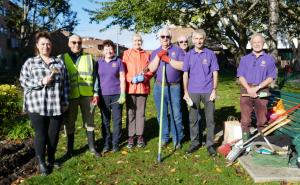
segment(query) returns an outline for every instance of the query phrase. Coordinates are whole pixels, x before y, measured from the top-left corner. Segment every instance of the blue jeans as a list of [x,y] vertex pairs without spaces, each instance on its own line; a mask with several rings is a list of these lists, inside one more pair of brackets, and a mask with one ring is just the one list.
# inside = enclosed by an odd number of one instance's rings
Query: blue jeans
[[[168,112],[170,116],[170,122],[172,137],[174,145],[181,143],[182,140],[184,136],[183,131],[182,117],[181,108],[181,97],[180,84],[176,85],[166,86],[164,88],[164,99],[162,121],[163,121],[162,126],[162,142],[163,142],[167,143],[169,139],[169,127]],[[160,115],[161,93],[161,88],[163,87],[159,84],[155,82],[153,94],[154,92],[154,99],[158,116],[157,117],[159,123]]]

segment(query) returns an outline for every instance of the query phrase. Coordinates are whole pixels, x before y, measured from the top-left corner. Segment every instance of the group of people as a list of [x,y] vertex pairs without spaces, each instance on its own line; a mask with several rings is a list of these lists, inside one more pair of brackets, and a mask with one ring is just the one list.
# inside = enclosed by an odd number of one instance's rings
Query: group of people
[[[181,149],[184,136],[184,130],[182,114],[182,100],[184,99],[190,108],[189,113],[190,145],[186,153],[191,154],[201,147],[200,111],[200,102],[203,102],[207,128],[206,145],[209,155],[215,156],[216,152],[214,148],[214,132],[215,124],[214,117],[216,93],[218,84],[218,73],[219,67],[216,55],[213,51],[205,47],[206,33],[203,29],[193,31],[191,38],[194,47],[189,51],[188,38],[184,36],[178,37],[178,46],[171,43],[172,35],[170,29],[161,29],[158,34],[161,46],[150,54],[142,49],[143,38],[138,34],[133,35],[133,47],[124,52],[122,59],[116,56],[114,43],[108,39],[103,42],[102,57],[94,62],[92,56],[82,51],[82,37],[73,34],[68,40],[69,51],[57,57],[51,55],[52,41],[48,32],[40,32],[36,34],[36,56],[28,59],[23,65],[20,75],[21,85],[24,89],[24,109],[28,114],[35,132],[34,145],[40,173],[46,176],[57,165],[55,161],[55,154],[61,124],[64,124],[67,136],[67,150],[65,157],[69,158],[73,155],[75,126],[79,106],[81,111],[83,126],[86,130],[88,144],[90,152],[96,156],[100,156],[95,146],[94,119],[95,106],[100,108],[102,124],[102,134],[104,142],[102,153],[119,151],[122,123],[122,111],[123,105],[126,101],[126,113],[128,132],[128,148],[145,146],[144,133],[146,100],[150,92],[150,79],[155,78],[153,91],[158,121],[162,116],[162,145],[166,146],[169,142],[171,133],[173,144],[175,150]],[[249,93],[250,97],[241,97],[241,104],[243,137],[248,137],[251,114],[253,106],[258,117],[258,127],[262,128],[265,122],[266,108],[265,100],[257,99],[257,92],[268,87],[277,74],[274,59],[263,51],[264,38],[259,34],[254,34],[251,39],[251,44],[253,48],[253,52],[241,59],[237,75],[242,85],[241,91]],[[160,113],[162,90],[164,90],[163,99],[163,109]],[[113,124],[113,132],[111,133],[110,125],[111,119]]]

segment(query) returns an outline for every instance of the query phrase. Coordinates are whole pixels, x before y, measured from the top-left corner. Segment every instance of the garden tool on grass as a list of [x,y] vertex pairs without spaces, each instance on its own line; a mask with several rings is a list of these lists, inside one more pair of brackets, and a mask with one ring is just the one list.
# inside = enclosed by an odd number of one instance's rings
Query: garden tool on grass
[[[240,146],[244,144],[246,144],[247,141],[249,141],[249,137],[247,135],[247,139],[243,142],[243,138],[235,140],[232,142],[224,144],[219,147],[218,148],[218,152],[223,155],[226,156],[229,154],[232,149],[231,148],[235,146]],[[263,131],[267,131],[265,130],[268,129],[272,127],[276,124],[280,122],[285,119],[286,119],[286,117],[282,117],[284,118],[279,119],[276,121],[272,122],[272,125],[267,127],[263,129]],[[257,130],[256,128],[253,132],[257,131]],[[258,136],[258,134],[254,135],[257,136]],[[247,134],[250,135],[250,133]]]
[[264,135],[262,136],[266,136],[274,131],[278,128],[283,126],[290,122],[291,120],[288,119],[287,120],[285,116],[283,120],[280,119],[280,122],[276,124],[279,124],[275,126],[272,124],[262,130],[263,131],[256,134],[256,135],[252,137],[247,141],[244,144],[240,145],[234,145],[232,149],[228,155],[227,155],[226,159],[228,160],[229,164],[232,164],[246,149],[247,148],[251,145],[251,142],[259,136]]
[[163,64],[162,72],[162,76],[161,91],[161,97],[160,108],[160,112],[159,129],[159,135],[158,152],[157,161],[160,162],[161,162],[161,155],[162,139],[162,131],[163,111],[164,97],[164,93],[165,79],[166,63]]
[[[251,138],[246,142],[241,145],[239,144],[234,145],[232,149],[228,155],[227,155],[226,159],[232,164],[236,158],[238,158],[241,153],[243,153],[244,149],[246,149],[249,145],[249,143],[253,141],[256,138],[262,133],[264,133],[264,135],[268,135],[269,134],[280,127],[288,123],[290,121],[288,119],[286,123],[286,121],[287,115],[291,113],[300,107],[300,104],[297,104],[297,105],[289,109],[283,113],[279,115],[276,119],[270,122],[268,126],[263,129],[262,132],[257,134]],[[284,123],[281,123],[282,122]],[[282,124],[279,124],[280,123]]]
[[[259,98],[265,98],[271,96],[271,93],[267,92],[259,92],[258,95]],[[248,97],[251,95],[247,94],[242,94],[243,97]]]

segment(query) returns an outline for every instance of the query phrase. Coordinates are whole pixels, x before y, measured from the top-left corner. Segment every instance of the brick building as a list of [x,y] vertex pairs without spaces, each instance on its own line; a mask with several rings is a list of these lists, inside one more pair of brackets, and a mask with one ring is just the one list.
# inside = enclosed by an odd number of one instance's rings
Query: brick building
[[7,69],[11,68],[17,64],[17,59],[19,54],[18,51],[19,48],[21,43],[16,29],[11,29],[7,27],[8,16],[10,12],[15,12],[13,11],[19,8],[19,7],[10,1],[8,0],[2,0],[0,7],[0,69]]

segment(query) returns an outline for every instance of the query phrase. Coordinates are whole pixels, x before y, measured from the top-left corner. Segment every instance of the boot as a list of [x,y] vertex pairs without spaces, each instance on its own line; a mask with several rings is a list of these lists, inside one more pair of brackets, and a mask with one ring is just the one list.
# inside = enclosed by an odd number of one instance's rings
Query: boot
[[48,157],[47,161],[48,161],[49,170],[53,171],[52,170],[53,168],[56,169],[60,168],[60,164],[59,163],[55,161],[55,154],[53,151],[52,153],[48,152]]
[[88,144],[90,152],[93,153],[96,157],[100,157],[100,154],[96,151],[95,146],[95,140],[94,131],[87,131]]
[[74,133],[72,134],[67,135],[67,151],[65,155],[65,159],[66,157],[67,159],[71,158],[73,154],[74,142]]
[[250,139],[250,133],[248,132],[244,132],[242,133],[242,137],[243,143],[244,143]]
[[49,173],[48,169],[45,163],[45,157],[39,156],[37,156],[38,165],[40,174],[43,176],[47,176]]

